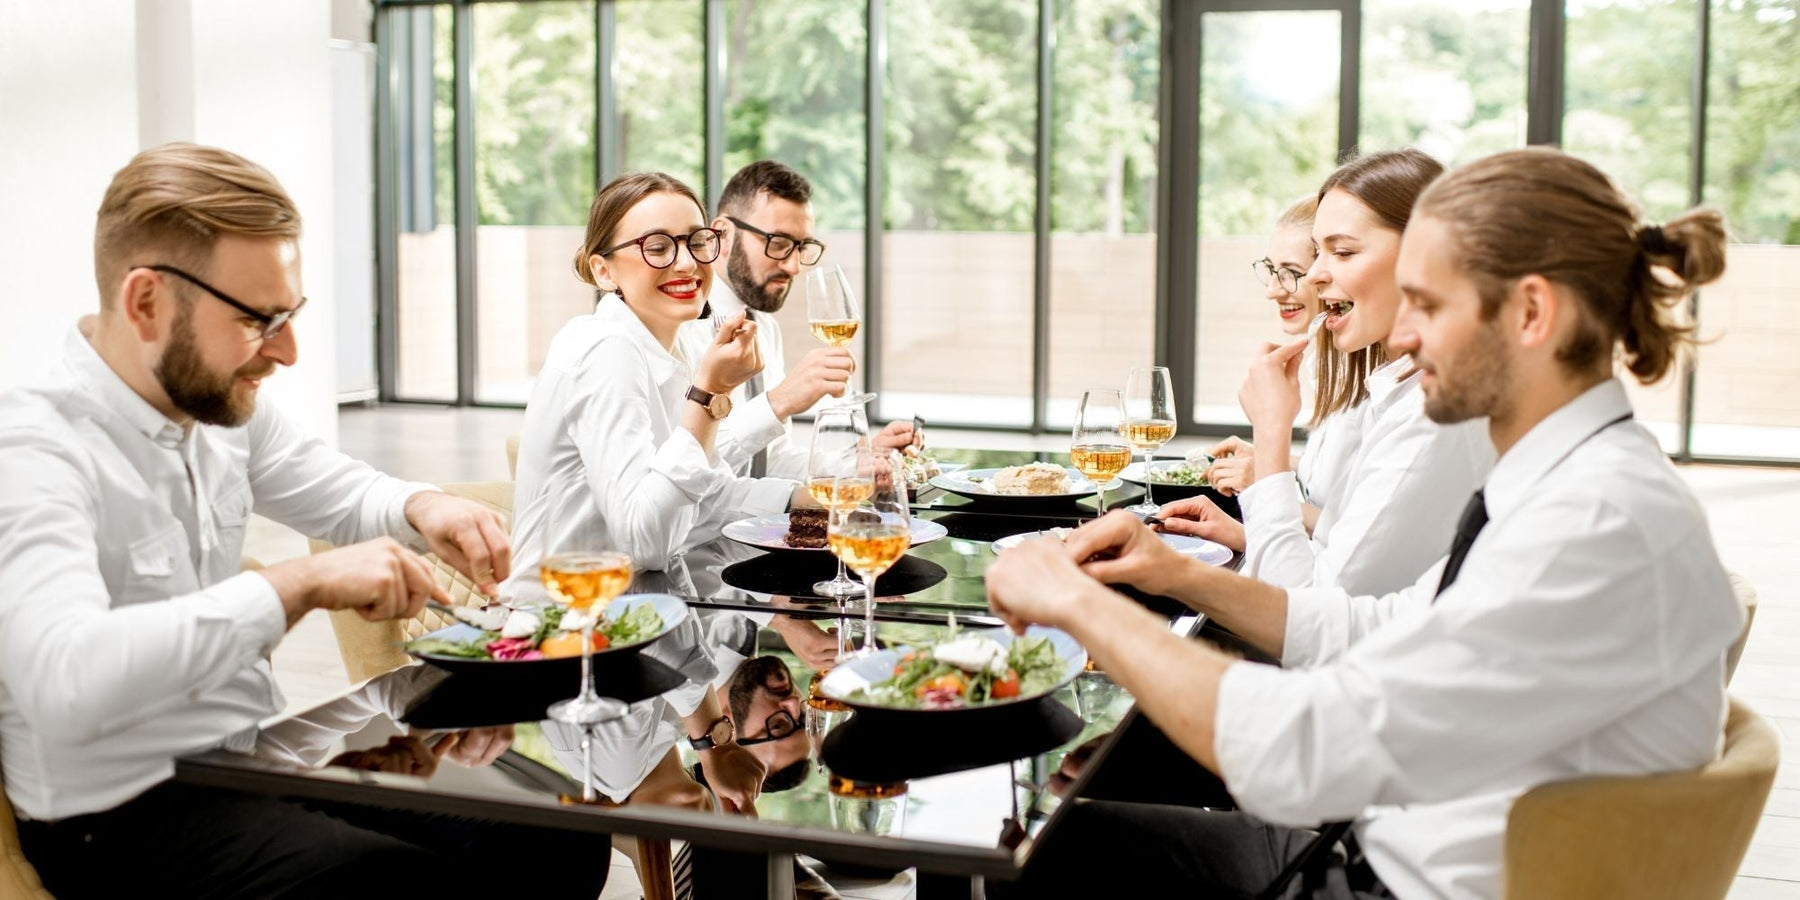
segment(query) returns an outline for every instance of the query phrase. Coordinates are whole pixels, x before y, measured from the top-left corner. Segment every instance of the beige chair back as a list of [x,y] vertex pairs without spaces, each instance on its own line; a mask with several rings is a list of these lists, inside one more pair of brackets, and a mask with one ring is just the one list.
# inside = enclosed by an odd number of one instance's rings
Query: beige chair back
[[[427,608],[417,617],[402,621],[369,622],[350,609],[333,611],[330,617],[347,674],[354,684],[407,664],[409,658],[401,648],[402,643],[453,623],[453,619]],[[441,485],[440,490],[480,502],[502,513],[511,524],[512,482],[478,482]],[[486,600],[469,580],[433,554],[424,557],[431,563],[438,582],[450,596],[452,605],[481,605]],[[330,544],[314,540],[311,545],[314,553],[330,549]]]
[[1637,777],[1592,778],[1542,785],[1526,793],[1513,805],[1507,827],[1504,856],[1504,897],[1508,900],[1589,900],[1606,896],[1640,900],[1702,900],[1727,896],[1773,783],[1780,753],[1774,727],[1746,706],[1733,699],[1726,726],[1724,751],[1718,760],[1696,771]]
[[506,441],[506,450],[508,465],[509,477],[516,481],[517,477],[516,471],[521,437],[516,434],[508,437]]
[[1758,606],[1758,594],[1749,580],[1736,573],[1730,573],[1730,579],[1733,589],[1745,612],[1746,618],[1741,634],[1728,650],[1726,661],[1726,682],[1729,684],[1745,648]]

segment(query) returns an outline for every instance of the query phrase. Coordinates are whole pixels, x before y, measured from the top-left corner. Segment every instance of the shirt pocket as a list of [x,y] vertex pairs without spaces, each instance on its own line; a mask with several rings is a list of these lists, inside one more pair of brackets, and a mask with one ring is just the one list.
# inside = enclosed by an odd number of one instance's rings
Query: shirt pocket
[[165,529],[130,542],[128,549],[122,586],[119,598],[121,604],[153,602],[192,591],[195,587],[185,534],[179,526],[171,525]]
[[247,524],[252,508],[252,494],[247,484],[240,484],[227,490],[224,496],[214,500],[212,506],[212,517],[215,533],[213,546],[207,549],[213,553],[227,556],[223,563],[229,572],[237,572],[242,554]]

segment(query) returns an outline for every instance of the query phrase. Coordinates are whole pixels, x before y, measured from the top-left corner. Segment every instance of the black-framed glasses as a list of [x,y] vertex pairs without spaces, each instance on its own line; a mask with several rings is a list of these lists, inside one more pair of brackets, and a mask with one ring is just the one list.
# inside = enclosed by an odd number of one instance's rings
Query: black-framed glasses
[[740,738],[736,741],[741,746],[751,746],[785,739],[799,730],[799,723],[786,709],[779,709],[765,719],[766,736],[759,738]]
[[797,248],[800,252],[800,263],[810,266],[817,264],[825,251],[826,247],[822,242],[810,238],[799,240],[784,234],[768,232],[747,223],[735,217],[727,216],[728,220],[738,227],[763,237],[765,241],[765,255],[771,259],[784,260],[794,253]]
[[676,261],[678,243],[685,243],[694,260],[702,264],[710,263],[718,258],[722,244],[722,233],[715,229],[705,226],[683,237],[676,237],[660,232],[654,232],[633,240],[623,242],[598,252],[603,256],[633,245],[637,246],[646,264],[658,269],[666,269]]
[[1307,273],[1290,267],[1276,265],[1266,257],[1252,262],[1253,270],[1260,284],[1267,287],[1272,279],[1276,280],[1282,289],[1290,293],[1297,291],[1300,279]]
[[301,302],[292,309],[273,314],[265,313],[228,295],[195,276],[176,267],[164,264],[152,264],[132,267],[146,269],[176,276],[198,287],[262,325],[257,339],[268,340],[278,336],[292,319],[306,304],[308,298],[302,297]]

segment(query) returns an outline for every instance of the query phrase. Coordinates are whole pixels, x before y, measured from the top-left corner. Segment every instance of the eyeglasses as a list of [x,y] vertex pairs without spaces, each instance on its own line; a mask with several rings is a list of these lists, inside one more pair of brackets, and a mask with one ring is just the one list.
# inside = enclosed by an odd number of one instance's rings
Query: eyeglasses
[[703,264],[715,261],[720,253],[722,234],[717,229],[701,228],[683,237],[676,237],[658,231],[597,252],[603,256],[632,245],[637,246],[646,264],[658,269],[669,268],[676,260],[678,243],[684,243],[695,261]]
[[791,714],[783,709],[779,709],[765,719],[766,736],[761,738],[739,738],[737,742],[739,746],[751,746],[785,739],[799,730],[799,724]]
[[262,325],[256,339],[269,340],[279,335],[291,320],[306,304],[307,298],[303,298],[294,308],[273,314],[264,313],[228,295],[195,276],[175,267],[162,264],[154,264],[134,267],[151,270],[176,276],[198,287]]
[[1255,261],[1251,265],[1260,284],[1268,286],[1272,277],[1276,279],[1283,290],[1291,293],[1297,290],[1299,281],[1306,273],[1290,267],[1279,267],[1266,257]]
[[784,260],[794,253],[796,249],[800,250],[800,263],[810,266],[817,264],[825,251],[825,244],[813,239],[797,240],[787,235],[765,231],[734,217],[726,218],[738,227],[765,238],[765,255],[771,259]]

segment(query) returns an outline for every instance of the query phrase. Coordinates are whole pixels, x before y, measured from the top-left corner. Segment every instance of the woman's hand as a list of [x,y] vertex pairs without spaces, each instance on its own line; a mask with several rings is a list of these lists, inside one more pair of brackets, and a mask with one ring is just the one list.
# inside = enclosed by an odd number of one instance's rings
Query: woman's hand
[[1168,533],[1196,536],[1221,544],[1237,552],[1244,552],[1246,545],[1245,529],[1241,522],[1225,513],[1209,497],[1197,496],[1162,505],[1157,515],[1163,520],[1163,530]]
[[1233,496],[1243,491],[1256,481],[1254,456],[1247,453],[1246,455],[1219,458],[1208,468],[1205,474],[1208,482],[1226,496]]
[[1303,338],[1286,345],[1265,344],[1263,352],[1251,364],[1239,395],[1240,405],[1255,429],[1291,429],[1300,411],[1299,370],[1302,353],[1310,338]]
[[725,393],[739,386],[764,368],[759,346],[755,338],[756,323],[747,319],[747,313],[741,313],[724,322],[718,329],[714,339],[696,368],[696,384],[703,390],[713,393]]
[[1206,451],[1207,455],[1216,459],[1239,455],[1249,456],[1253,449],[1253,444],[1234,435],[1228,437],[1214,445]]

